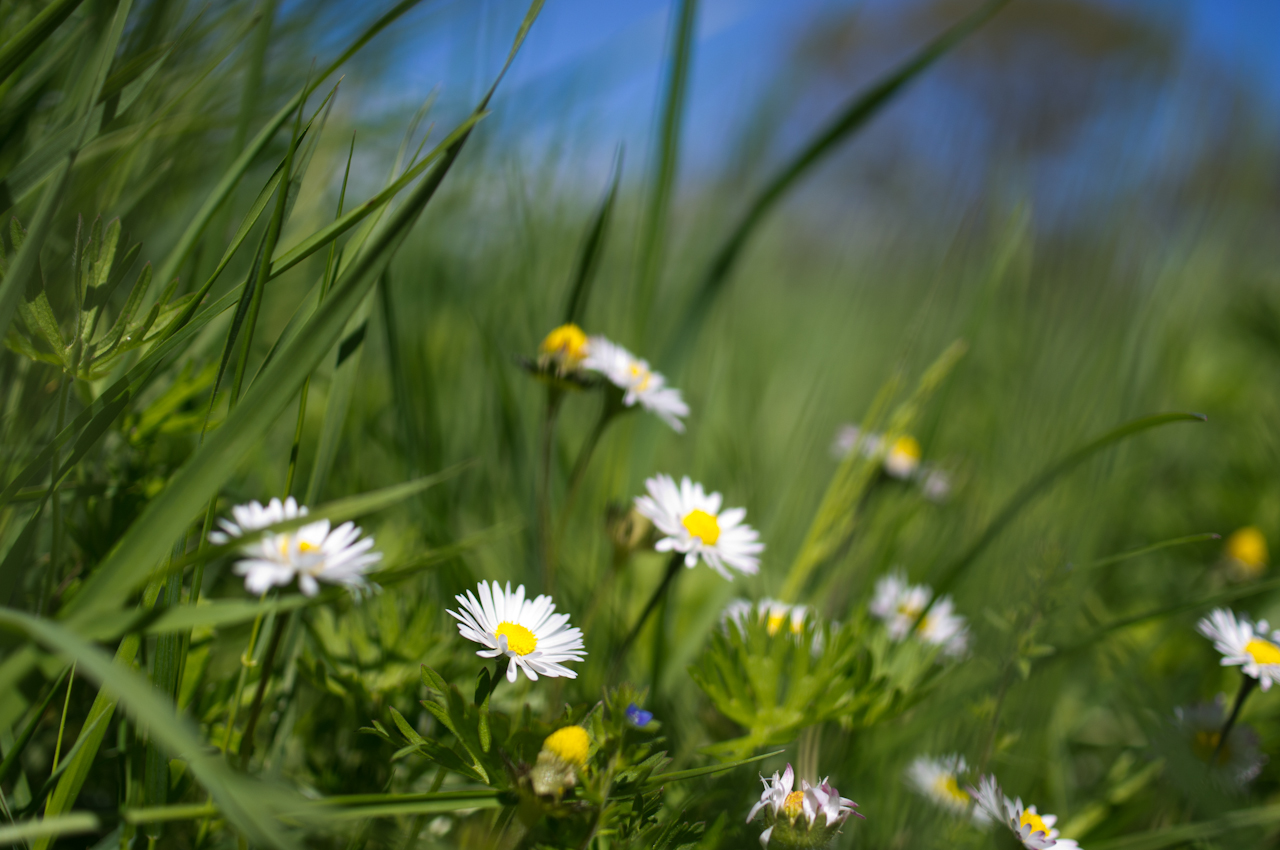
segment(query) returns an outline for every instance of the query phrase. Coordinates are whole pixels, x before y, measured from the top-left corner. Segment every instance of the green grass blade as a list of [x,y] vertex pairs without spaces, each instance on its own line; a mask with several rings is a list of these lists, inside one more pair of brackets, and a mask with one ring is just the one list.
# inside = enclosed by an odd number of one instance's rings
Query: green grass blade
[[1181,845],[1191,845],[1238,829],[1268,827],[1280,823],[1280,805],[1274,804],[1234,811],[1214,820],[1197,823],[1174,825],[1151,831],[1113,839],[1088,842],[1089,850],[1160,850]]
[[98,817],[90,812],[74,812],[68,814],[51,817],[38,818],[27,821],[0,826],[0,845],[26,844],[33,839],[49,839],[67,835],[80,834],[99,831],[101,827]]
[[210,221],[257,157],[307,96],[380,32],[422,0],[402,0],[360,34],[336,60],[322,70],[305,90],[296,95],[279,110],[228,168],[191,221],[159,269],[158,279],[165,281],[173,278],[194,247]]
[[1007,5],[1010,0],[990,0],[981,7],[955,24],[848,104],[844,110],[771,179],[718,250],[700,281],[678,329],[671,341],[664,363],[673,371],[682,364],[692,347],[709,311],[724,287],[737,259],[757,227],[780,198],[816,164],[879,113],[904,88]]
[[1168,548],[1198,542],[1202,542],[1221,539],[1221,535],[1214,533],[1201,533],[1167,540],[1099,559],[1083,566],[1084,569],[1096,569],[1108,566]]
[[655,788],[671,782],[676,782],[707,775],[725,772],[747,764],[753,763],[782,754],[786,750],[778,750],[767,753],[728,763],[724,763],[651,776],[645,783],[645,788]]
[[622,153],[620,149],[615,160],[613,178],[606,194],[594,214],[586,232],[564,314],[564,323],[582,324],[583,319],[610,228],[622,172]]
[[[160,696],[143,676],[126,666],[114,662],[103,652],[57,624],[21,612],[0,609],[0,624],[22,632],[52,651],[74,660],[81,671],[111,692],[139,723],[145,724],[153,738],[186,761],[193,774],[212,795],[221,813],[249,838],[279,848],[291,848],[297,845],[275,820],[274,812],[286,807],[285,801],[292,795],[236,775],[221,758],[210,753],[194,728],[176,714],[172,705]],[[97,728],[105,730],[106,722],[102,721]]]
[[640,275],[635,302],[635,345],[643,345],[664,254],[664,246],[672,192],[677,172],[681,133],[692,58],[698,0],[680,0],[671,36],[671,56],[658,141],[658,157],[652,180],[639,248]]
[[49,687],[44,698],[37,708],[29,713],[28,720],[6,753],[3,760],[0,764],[0,783],[7,782],[11,772],[18,764],[18,760],[42,720],[45,711],[51,703],[61,684],[65,679],[71,668],[67,667]]
[[83,0],[53,0],[20,31],[0,48],[0,83],[2,83],[36,51],[40,46],[79,6]]
[[[451,168],[469,137],[464,134],[378,231],[296,338],[280,353],[247,392],[236,409],[175,474],[161,495],[150,501],[65,609],[73,623],[85,624],[99,614],[118,608],[147,578],[168,549],[168,541],[196,515],[275,421],[308,375],[338,340],[346,322],[368,293]],[[535,0],[521,27],[505,66],[474,112],[483,111],[518,50],[543,2]]]
[[324,418],[306,494],[305,502],[309,504],[321,497],[334,461],[354,393],[364,346],[369,315],[372,309],[374,293],[370,292],[361,303],[345,327],[337,356],[337,363],[328,393]]
[[[1102,451],[1131,437],[1151,429],[1179,422],[1204,422],[1207,418],[1201,414],[1181,413],[1163,413],[1133,420],[1114,429],[1070,453],[1043,471],[1016,492],[973,544],[952,563],[942,570],[934,584],[935,590],[933,601],[945,595],[962,574],[1012,521],[1039,496],[1045,492],[1064,475]],[[921,615],[927,613],[932,601]]]

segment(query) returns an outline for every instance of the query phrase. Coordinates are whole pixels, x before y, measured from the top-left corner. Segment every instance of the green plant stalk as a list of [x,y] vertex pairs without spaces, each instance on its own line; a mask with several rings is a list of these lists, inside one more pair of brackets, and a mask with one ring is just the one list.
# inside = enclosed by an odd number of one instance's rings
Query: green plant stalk
[[254,748],[254,737],[266,690],[273,671],[274,663],[288,620],[282,613],[276,615],[268,644],[263,657],[262,666],[247,722],[241,739],[240,752],[240,770],[247,770]]
[[[239,707],[247,680],[248,671],[258,664],[253,658],[263,620],[266,615],[265,611],[258,614],[254,621],[246,650],[240,657],[241,666],[233,698],[229,703],[223,741],[220,749],[225,754],[229,754],[231,737]],[[268,591],[261,595],[259,602],[265,601]]]
[[[160,636],[156,642],[156,652],[153,664],[152,679],[158,691],[175,702],[185,657],[186,638],[189,633],[171,632]],[[167,802],[170,779],[168,758],[153,739],[148,735],[143,783],[143,799],[145,805],[162,805]],[[164,594],[157,602],[158,607],[176,608],[181,605],[183,571],[175,570],[168,575]],[[162,825],[154,825],[147,828],[148,838],[154,841],[161,837]],[[186,547],[185,533],[175,546],[175,557],[181,557]]]
[[0,82],[3,82],[28,59],[79,6],[84,0],[54,0],[47,5],[19,32],[0,47]]
[[[51,521],[50,560],[43,582],[38,610],[43,612],[51,601],[50,596],[53,589],[57,587],[63,537],[62,532],[62,519],[61,500],[58,487],[59,481],[60,452],[55,448],[52,459],[51,468],[50,523]],[[65,424],[70,381],[69,377],[65,373],[61,376],[58,394],[55,434],[61,432]]]
[[540,432],[539,449],[539,486],[537,506],[539,549],[541,553],[543,570],[543,583],[548,593],[553,593],[555,584],[555,543],[552,531],[551,487],[553,450],[555,426],[564,392],[555,386],[549,386],[547,392]]
[[663,579],[650,598],[636,622],[625,638],[614,656],[614,670],[618,669],[623,659],[660,601],[666,596],[681,568],[685,557],[685,553],[673,552],[669,561]]
[[1216,764],[1220,755],[1224,749],[1227,739],[1235,724],[1246,700],[1258,684],[1258,680],[1245,674],[1231,711],[1223,726],[1209,762],[1211,768]]
[[[299,407],[293,442],[291,446],[284,496],[292,494],[300,451],[300,446],[305,420],[311,375],[307,375],[300,391]],[[336,241],[330,242],[322,284],[317,304],[322,303],[336,274],[335,265]],[[335,218],[341,218],[354,150],[355,136],[353,132],[349,154],[342,184]]]
[[599,417],[580,449],[570,474],[566,490],[565,501],[561,509],[554,540],[556,552],[563,541],[572,507],[576,501],[585,477],[590,461],[599,442],[608,426],[618,414],[626,409],[620,403],[620,394],[607,387],[605,400]]
[[7,782],[12,771],[18,766],[20,756],[27,746],[43,718],[45,712],[55,696],[59,687],[72,668],[67,666],[60,674],[50,687],[41,703],[29,713],[27,722],[23,726],[17,737],[0,763],[0,783]]
[[61,715],[57,739],[51,767],[51,773],[56,773],[58,768],[69,705],[74,682],[75,666],[73,661],[68,678],[63,710]]

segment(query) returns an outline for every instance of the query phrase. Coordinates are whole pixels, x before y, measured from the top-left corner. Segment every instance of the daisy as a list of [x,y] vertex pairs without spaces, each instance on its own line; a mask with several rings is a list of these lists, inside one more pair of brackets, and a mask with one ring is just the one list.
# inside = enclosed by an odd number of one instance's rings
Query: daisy
[[1266,620],[1254,624],[1246,617],[1237,618],[1233,612],[1227,609],[1216,609],[1206,618],[1200,620],[1197,627],[1199,632],[1214,643],[1215,648],[1224,656],[1220,661],[1223,666],[1240,665],[1245,675],[1257,680],[1263,691],[1269,690],[1272,684],[1280,679],[1280,629],[1272,633]]
[[794,791],[795,777],[792,767],[789,763],[781,777],[776,771],[771,780],[760,776],[765,789],[747,817],[748,824],[762,811],[767,826],[760,838],[761,847],[768,847],[776,829],[786,837],[778,842],[786,846],[825,846],[838,831],[850,814],[865,818],[856,812],[857,804],[841,795],[825,778],[817,786],[802,780],[800,789]]
[[648,410],[658,416],[677,432],[684,432],[683,418],[689,414],[689,408],[682,398],[679,390],[665,385],[665,376],[650,369],[648,362],[636,357],[626,349],[602,336],[594,336],[588,340],[588,353],[583,363],[584,368],[598,372],[624,392],[623,404],[629,408],[638,402]]
[[937,758],[922,756],[915,759],[908,768],[907,780],[914,789],[937,804],[959,815],[970,815],[977,824],[986,824],[990,822],[990,816],[982,807],[973,805],[973,797],[959,785],[959,779],[969,770],[963,756],[954,754]]
[[1026,848],[1034,850],[1079,850],[1079,844],[1074,840],[1060,838],[1057,830],[1053,828],[1057,818],[1052,814],[1040,815],[1034,806],[1024,807],[1020,799],[1011,800],[1003,795],[993,776],[986,776],[981,779],[978,788],[968,787],[978,805],[993,819],[1006,823],[1016,838]]
[[883,467],[890,476],[903,480],[908,480],[912,478],[920,466],[922,452],[920,444],[913,436],[903,435],[894,440],[883,460]]
[[964,617],[954,614],[954,604],[950,596],[940,597],[921,620],[921,615],[932,597],[932,589],[925,585],[910,585],[903,570],[898,569],[877,581],[873,598],[869,605],[870,613],[885,623],[888,634],[895,641],[904,640],[915,628],[922,641],[942,648],[943,653],[950,656],[962,655],[967,649],[968,633]]
[[[244,576],[246,590],[260,595],[273,586],[285,586],[297,578],[299,589],[307,596],[317,595],[320,581],[344,585],[357,594],[372,587],[363,576],[370,567],[381,560],[382,553],[371,551],[375,541],[370,537],[361,537],[361,529],[349,521],[332,529],[329,520],[323,519],[283,533],[265,533],[257,541],[243,545],[240,551],[245,557],[234,566],[235,574]],[[231,508],[234,520],[220,519],[221,531],[212,531],[208,537],[215,545],[224,545],[249,533],[307,515],[307,507],[298,505],[292,496],[282,502],[275,497],[265,507],[256,501]]]
[[[893,477],[904,480],[912,478],[920,467],[922,452],[920,444],[917,439],[909,435],[901,435],[889,444],[882,461],[883,467],[887,473]],[[847,457],[861,441],[860,453],[864,457],[870,458],[879,455],[885,448],[885,437],[877,433],[864,433],[857,425],[845,425],[840,428],[832,445],[832,453],[838,460]]]
[[728,626],[732,624],[745,633],[746,626],[756,611],[754,603],[746,599],[738,598],[729,602],[722,612],[720,622],[727,632]]
[[1176,708],[1174,712],[1175,724],[1192,752],[1199,760],[1210,764],[1215,780],[1229,788],[1240,788],[1255,779],[1269,760],[1259,749],[1260,738],[1253,729],[1244,725],[1235,725],[1229,730],[1225,746],[1218,749],[1222,728],[1228,714],[1221,694],[1217,701]]
[[793,605],[777,600],[766,598],[758,604],[765,618],[767,631],[770,636],[775,636],[784,626],[794,635],[799,635],[803,631],[805,620],[809,614],[809,608],[804,605]]
[[693,568],[700,558],[727,580],[733,580],[729,567],[745,574],[755,574],[759,568],[758,554],[766,547],[758,541],[759,533],[742,522],[746,512],[743,508],[721,510],[722,498],[719,493],[706,494],[700,484],[694,484],[686,475],[678,487],[670,476],[658,475],[645,481],[648,495],[635,498],[636,510],[651,520],[663,537],[655,545],[656,551],[685,553],[685,566]]
[[522,670],[532,682],[541,676],[576,678],[576,672],[564,667],[562,662],[583,660],[586,654],[580,628],[568,628],[569,614],[555,614],[555,606],[549,596],[541,595],[526,601],[524,585],[520,585],[513,594],[508,581],[505,591],[496,581],[490,583],[482,581],[478,587],[479,600],[469,589],[465,596],[455,595],[462,612],[448,611],[457,621],[462,636],[487,648],[476,653],[483,658],[508,657],[507,680],[513,684],[517,678],[517,669]]
[[539,345],[539,362],[545,366],[554,363],[558,374],[564,374],[578,370],[588,355],[589,345],[587,336],[576,324],[568,323],[552,330]]

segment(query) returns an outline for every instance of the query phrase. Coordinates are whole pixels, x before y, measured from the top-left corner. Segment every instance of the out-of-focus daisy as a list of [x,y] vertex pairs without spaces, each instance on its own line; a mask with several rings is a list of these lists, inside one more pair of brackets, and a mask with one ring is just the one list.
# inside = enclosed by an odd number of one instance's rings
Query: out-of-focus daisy
[[663,537],[655,545],[656,551],[685,553],[685,566],[693,568],[701,558],[727,580],[734,578],[729,568],[745,574],[755,574],[759,568],[759,554],[765,547],[758,539],[759,533],[743,522],[746,512],[742,507],[721,510],[722,498],[719,493],[706,493],[700,484],[695,484],[686,475],[678,487],[670,476],[658,475],[644,482],[649,495],[636,497],[635,504],[638,511],[651,520]]
[[[234,566],[235,574],[244,576],[246,590],[260,595],[273,586],[286,586],[297,578],[299,589],[307,596],[317,595],[320,582],[344,585],[357,594],[371,587],[364,574],[381,559],[382,553],[371,551],[375,541],[370,537],[361,537],[361,529],[349,521],[333,529],[326,518],[285,532],[265,534],[255,542],[245,544],[240,551],[245,557]],[[256,501],[231,508],[234,521],[219,519],[220,530],[211,531],[210,542],[220,545],[276,524],[306,516],[308,508],[298,505],[292,496],[282,502],[277,497],[264,506]]]
[[913,761],[907,770],[907,779],[913,788],[928,799],[958,815],[969,814],[977,824],[990,823],[990,815],[982,807],[974,805],[973,797],[959,784],[969,768],[962,756],[954,754],[941,757],[920,756]]
[[507,681],[515,683],[518,668],[533,682],[541,676],[576,678],[576,672],[562,665],[566,661],[581,662],[586,654],[580,629],[568,626],[569,614],[556,614],[551,597],[542,594],[529,601],[521,584],[513,594],[509,582],[504,590],[496,581],[490,583],[481,581],[478,588],[478,597],[470,591],[455,597],[461,607],[460,611],[448,611],[457,621],[462,636],[487,648],[476,653],[481,657],[490,658],[506,655],[510,660],[507,669]]
[[1263,691],[1269,690],[1272,684],[1280,679],[1280,630],[1272,631],[1265,619],[1253,624],[1247,617],[1238,617],[1229,609],[1215,609],[1209,616],[1200,620],[1197,627],[1199,632],[1214,643],[1215,648],[1223,655],[1220,663],[1224,666],[1241,666],[1244,674],[1257,680]]
[[636,357],[623,347],[601,336],[593,336],[588,342],[588,354],[583,363],[584,368],[598,372],[624,392],[623,404],[629,407],[638,403],[662,419],[677,432],[684,432],[682,419],[689,414],[689,408],[682,398],[679,390],[665,385],[665,378],[661,373],[651,370],[647,361]]
[[539,346],[539,363],[544,367],[554,364],[557,373],[562,375],[579,369],[588,355],[589,342],[586,334],[576,324],[568,323],[553,329],[543,340]]
[[850,814],[863,818],[856,810],[857,804],[841,795],[825,778],[817,786],[802,780],[800,789],[795,789],[795,775],[790,763],[781,776],[776,772],[771,779],[760,776],[765,790],[746,818],[749,824],[761,811],[766,828],[760,837],[760,844],[767,849],[774,840],[782,847],[822,847],[836,835]]
[[794,605],[777,600],[766,598],[760,602],[759,606],[765,617],[766,629],[771,636],[775,635],[785,628],[793,635],[800,635],[804,628],[805,619],[809,616],[809,608],[804,605]]
[[909,637],[919,618],[918,632],[920,639],[929,644],[942,647],[944,654],[951,656],[963,655],[968,645],[968,633],[964,618],[954,613],[954,604],[950,596],[940,597],[921,620],[920,617],[932,597],[932,591],[927,585],[910,585],[903,570],[896,570],[877,581],[874,594],[869,607],[871,614],[884,622],[889,636],[897,642]]
[[530,779],[534,792],[540,795],[558,795],[578,782],[577,772],[585,766],[590,750],[590,737],[583,727],[577,725],[564,727],[552,733],[545,740],[534,767],[530,772]]
[[916,482],[927,499],[937,502],[945,501],[951,493],[951,478],[945,471],[922,463],[922,449],[918,440],[910,435],[900,435],[887,445],[884,435],[873,433],[865,433],[856,425],[844,425],[837,432],[831,448],[833,456],[838,459],[846,458],[857,446],[861,456],[869,458],[883,455],[881,461],[884,472],[895,479]]
[[720,619],[721,625],[727,630],[731,624],[741,630],[745,631],[747,624],[757,611],[755,603],[745,599],[738,598],[729,602],[723,610]]
[[1198,704],[1174,709],[1175,723],[1193,754],[1203,762],[1209,763],[1216,753],[1217,758],[1210,765],[1212,775],[1231,790],[1243,787],[1258,776],[1269,758],[1260,751],[1258,734],[1248,726],[1236,725],[1228,732],[1226,743],[1219,749],[1222,728],[1227,715],[1223,701],[1221,697],[1214,702]]
[[1253,526],[1246,526],[1235,531],[1227,539],[1223,551],[1228,573],[1237,580],[1245,580],[1258,577],[1266,570],[1269,556],[1267,541],[1261,530]]
[[1050,814],[1040,815],[1034,805],[1025,807],[1020,799],[1011,800],[1005,796],[992,776],[982,778],[977,788],[968,789],[979,806],[987,812],[994,820],[1005,823],[1013,833],[1014,837],[1025,847],[1034,850],[1079,850],[1079,845],[1075,840],[1060,838],[1057,830],[1053,828],[1057,818]]

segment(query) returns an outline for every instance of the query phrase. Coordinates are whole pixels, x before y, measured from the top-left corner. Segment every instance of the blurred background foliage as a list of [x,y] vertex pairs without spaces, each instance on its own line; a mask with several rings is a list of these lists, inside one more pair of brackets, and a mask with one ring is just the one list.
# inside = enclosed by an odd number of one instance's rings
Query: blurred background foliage
[[[900,566],[917,582],[936,583],[1022,485],[1063,455],[1125,421],[1160,411],[1198,411],[1208,418],[1135,436],[1054,482],[948,588],[973,629],[972,650],[872,728],[823,723],[816,766],[867,814],[836,845],[890,848],[985,846],[991,840],[912,794],[902,776],[915,755],[963,751],[1088,848],[1275,846],[1280,819],[1280,767],[1272,760],[1243,788],[1211,781],[1174,726],[1175,710],[1234,694],[1239,680],[1193,627],[1214,603],[1280,620],[1278,586],[1264,565],[1241,571],[1216,539],[1247,525],[1280,539],[1280,290],[1277,286],[1277,69],[1256,42],[1277,17],[1266,4],[1014,0],[800,177],[751,233],[716,300],[703,312],[695,295],[718,251],[767,182],[848,102],[980,4],[963,2],[590,4],[552,0],[426,211],[369,276],[370,295],[312,373],[291,493],[321,504],[469,463],[459,474],[361,520],[400,579],[362,602],[334,594],[297,611],[197,626],[175,650],[153,634],[133,646],[139,669],[159,683],[158,659],[182,652],[170,696],[207,744],[231,746],[257,781],[307,797],[470,788],[386,734],[394,708],[421,736],[441,733],[424,708],[423,663],[469,696],[479,663],[443,611],[478,579],[504,579],[550,593],[584,630],[590,658],[578,679],[499,688],[494,707],[516,717],[526,703],[542,731],[602,698],[611,648],[663,576],[661,555],[617,553],[609,519],[657,472],[691,476],[745,508],[768,546],[760,575],[727,583],[707,569],[689,571],[625,670],[658,718],[672,771],[710,763],[703,749],[742,735],[689,677],[732,598],[777,596],[838,465],[830,446],[840,425],[862,421],[891,376],[903,397],[955,339],[968,348],[912,424],[926,460],[951,475],[952,493],[938,504],[886,479],[860,504],[853,538],[794,596],[830,621],[856,622],[877,577]],[[119,218],[120,255],[142,243],[115,287],[98,292],[114,322],[146,262],[156,274],[134,317],[201,290],[234,240],[243,239],[202,303],[234,296],[120,407],[51,497],[48,457],[20,478],[60,429],[94,406],[148,348],[76,382],[14,341],[0,357],[3,599],[9,608],[67,621],[79,591],[202,443],[232,416],[232,384],[250,386],[330,266],[326,245],[265,285],[252,333],[228,343],[236,285],[255,276],[264,239],[286,251],[352,209],[463,123],[495,78],[527,10],[521,3],[150,2],[0,3],[4,56],[39,15],[66,11],[0,83],[0,207],[22,224],[7,237],[7,270],[59,187],[35,270],[66,345],[87,295],[71,255]],[[205,815],[147,828],[119,814],[156,804],[203,806],[209,795],[180,762],[170,763],[167,792],[148,785],[147,723],[115,714],[93,729],[96,680],[54,688],[65,662],[7,636],[0,748],[7,757],[26,726],[34,733],[2,779],[9,818],[38,814],[74,741],[95,731],[103,743],[64,810],[94,812],[99,824],[60,847],[155,839],[168,846],[230,846],[237,833]],[[546,390],[516,365],[562,318],[590,222],[616,173],[619,187],[582,326],[622,342],[665,372],[693,409],[683,436],[651,417],[625,417],[604,434],[561,534],[552,588],[538,542],[539,440]],[[765,774],[803,755],[793,739],[785,756],[666,787],[656,821],[706,824],[700,847],[747,847],[758,834],[742,823]],[[509,825],[482,808],[343,821],[308,834],[315,846],[497,846]],[[278,416],[224,465],[216,509],[285,494],[298,409],[291,386]],[[603,402],[588,392],[565,399],[552,446],[551,505],[567,504],[570,471]],[[256,631],[281,641],[254,742],[239,738],[252,693],[240,656]],[[1258,693],[1243,712],[1263,755],[1280,751],[1280,703]],[[246,231],[245,216],[286,159],[301,171],[273,237],[274,199]],[[225,558],[196,569],[207,599],[248,600]],[[193,241],[182,234],[244,151],[248,165]],[[389,9],[388,25],[329,78],[315,77]],[[296,108],[255,148],[259,132],[305,87],[313,88],[295,131]],[[670,98],[681,54],[679,9],[690,9],[683,98]],[[196,547],[203,511],[163,543]],[[1198,533],[1198,539],[1117,562],[1106,557]],[[94,90],[94,62],[107,43],[109,71]],[[192,572],[168,604],[192,600]],[[115,46],[104,39],[126,10]]]

